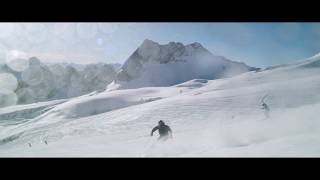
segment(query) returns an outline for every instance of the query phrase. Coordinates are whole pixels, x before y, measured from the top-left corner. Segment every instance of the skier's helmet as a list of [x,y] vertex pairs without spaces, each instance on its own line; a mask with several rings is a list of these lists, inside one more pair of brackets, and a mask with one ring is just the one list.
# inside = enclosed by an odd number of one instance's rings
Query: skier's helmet
[[160,125],[164,125],[165,123],[161,120],[157,123]]

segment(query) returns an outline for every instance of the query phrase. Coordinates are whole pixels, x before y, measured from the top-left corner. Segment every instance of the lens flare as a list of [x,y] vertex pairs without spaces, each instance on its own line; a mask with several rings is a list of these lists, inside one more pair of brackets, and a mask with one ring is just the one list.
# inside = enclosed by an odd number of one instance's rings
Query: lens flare
[[99,23],[98,26],[100,32],[108,34],[112,33],[118,30],[119,25],[114,23]]
[[0,89],[0,108],[8,106],[16,105],[18,100],[18,97],[17,96],[13,91],[5,89]]
[[104,40],[101,38],[97,38],[96,41],[97,45],[102,46],[104,44]]
[[24,82],[31,86],[35,86],[41,83],[43,80],[44,73],[40,66],[35,66],[37,67],[33,67],[26,70],[21,73],[21,77]]
[[47,28],[46,24],[38,23],[34,23],[30,24],[25,24],[25,29],[26,37],[29,42],[38,44],[44,42],[48,37],[48,26]]
[[5,38],[11,35],[15,32],[16,25],[13,23],[0,23],[0,38]]
[[5,64],[6,62],[6,56],[8,52],[8,50],[6,46],[4,44],[0,43],[0,64]]
[[[76,23],[53,23],[52,26],[51,30],[53,35],[56,36],[53,38],[59,41],[57,42],[61,42],[58,40],[66,41],[70,43],[74,37],[76,33]],[[62,43],[65,44],[65,43],[66,42]]]
[[43,82],[39,84],[39,85],[31,87],[36,96],[37,100],[46,100],[52,89],[52,88],[48,82]]
[[18,82],[15,76],[11,74],[7,73],[0,73],[0,89],[8,90],[13,91],[15,91],[16,90],[18,86]]
[[18,97],[19,103],[23,103],[26,104],[35,102],[36,96],[33,90],[29,88],[21,88],[17,90],[16,93]]
[[94,38],[96,36],[97,30],[98,29],[96,24],[92,23],[80,23],[76,25],[76,31],[79,38],[87,40],[88,39]]
[[54,25],[53,23],[52,30],[54,35],[59,35],[57,36],[64,35],[66,33],[67,33],[73,28],[73,24],[69,23],[55,23]]
[[29,61],[28,61],[26,53],[16,50],[12,50],[8,52],[6,56],[6,64],[13,70],[17,72],[21,72],[25,70],[29,67]]

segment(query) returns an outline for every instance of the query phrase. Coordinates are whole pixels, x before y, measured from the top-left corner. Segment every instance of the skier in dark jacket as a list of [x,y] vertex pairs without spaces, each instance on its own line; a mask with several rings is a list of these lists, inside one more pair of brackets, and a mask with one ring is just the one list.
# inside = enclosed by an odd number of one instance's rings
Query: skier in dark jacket
[[161,120],[158,122],[158,126],[154,127],[151,132],[151,136],[153,136],[153,134],[157,129],[159,132],[160,137],[157,139],[160,140],[164,141],[168,139],[168,138],[172,138],[172,132],[171,128],[167,125]]
[[269,112],[270,114],[270,109],[268,105],[264,102],[263,101],[262,108],[263,109],[265,110],[265,117],[268,118],[270,117]]

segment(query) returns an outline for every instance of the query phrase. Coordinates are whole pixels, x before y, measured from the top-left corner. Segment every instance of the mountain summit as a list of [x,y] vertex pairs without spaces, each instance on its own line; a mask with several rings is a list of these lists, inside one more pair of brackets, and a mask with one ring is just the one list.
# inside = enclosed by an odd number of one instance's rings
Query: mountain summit
[[151,40],[146,39],[133,53],[126,61],[118,73],[115,81],[108,85],[108,90],[118,89],[135,88],[151,86],[168,86],[184,82],[193,79],[213,79],[229,77],[249,71],[256,70],[256,68],[250,67],[244,64],[245,63],[234,62],[223,57],[214,55],[200,44],[197,42],[191,44],[185,45],[179,42],[170,42],[167,44],[162,45]]

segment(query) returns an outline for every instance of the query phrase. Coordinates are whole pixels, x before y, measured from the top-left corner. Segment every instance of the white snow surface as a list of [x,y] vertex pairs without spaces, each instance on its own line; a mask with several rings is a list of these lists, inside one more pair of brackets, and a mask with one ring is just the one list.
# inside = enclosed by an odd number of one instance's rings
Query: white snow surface
[[[249,72],[225,79],[213,80],[197,79],[169,87],[151,87],[134,89],[97,92],[59,102],[48,102],[47,106],[52,105],[51,109],[35,117],[16,124],[0,124],[0,156],[5,157],[165,157],[298,157],[311,157],[320,155],[320,121],[318,114],[320,106],[320,78],[319,57],[314,57],[313,59],[285,66],[277,67],[258,72]],[[150,132],[160,119],[165,122],[173,129],[173,138],[163,143],[157,143],[156,136],[151,137]],[[270,118],[266,119],[261,108],[261,98],[267,95],[265,101],[271,109]],[[11,107],[10,113],[33,108],[42,104],[23,106],[15,106]],[[0,114],[9,112],[2,110]]]

